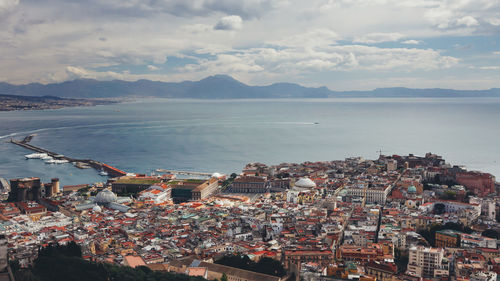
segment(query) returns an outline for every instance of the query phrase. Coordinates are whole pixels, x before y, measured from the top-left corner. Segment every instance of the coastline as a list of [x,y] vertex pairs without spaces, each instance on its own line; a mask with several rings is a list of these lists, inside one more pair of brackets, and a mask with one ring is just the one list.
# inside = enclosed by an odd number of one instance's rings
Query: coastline
[[91,99],[72,99],[48,96],[38,97],[8,95],[0,95],[0,112],[15,111],[45,110],[66,108],[71,107],[81,107],[113,104],[127,101],[128,99],[119,98]]

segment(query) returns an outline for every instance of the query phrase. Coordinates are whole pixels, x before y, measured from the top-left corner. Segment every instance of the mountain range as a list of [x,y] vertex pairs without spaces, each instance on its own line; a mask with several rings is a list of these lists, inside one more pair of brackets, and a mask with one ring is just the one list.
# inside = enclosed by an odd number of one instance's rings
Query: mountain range
[[7,95],[40,96],[52,96],[68,98],[110,98],[143,97],[180,98],[207,99],[233,99],[266,98],[320,98],[343,97],[467,97],[500,97],[500,88],[495,88],[484,90],[421,89],[414,89],[398,87],[394,88],[380,88],[368,91],[333,91],[325,87],[306,87],[292,83],[277,83],[266,86],[251,86],[236,80],[230,76],[224,75],[213,75],[199,81],[169,82],[164,82],[145,80],[139,80],[134,82],[121,80],[103,81],[91,79],[80,79],[58,83],[47,84],[33,83],[22,85],[14,85],[0,81],[0,94]]

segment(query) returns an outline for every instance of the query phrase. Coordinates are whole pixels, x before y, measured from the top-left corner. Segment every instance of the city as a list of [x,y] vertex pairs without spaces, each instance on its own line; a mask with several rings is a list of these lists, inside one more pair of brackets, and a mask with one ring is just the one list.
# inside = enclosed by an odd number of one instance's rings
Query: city
[[[56,177],[46,184],[36,177],[0,180],[4,202],[0,204],[0,230],[8,247],[9,261],[16,260],[21,268],[28,268],[36,259],[40,247],[76,243],[81,247],[82,258],[88,261],[134,267],[146,266],[154,271],[171,272],[210,279],[245,280],[361,280],[365,281],[428,280],[452,280],[495,281],[500,271],[499,185],[492,174],[473,171],[449,164],[440,156],[430,153],[422,157],[411,154],[386,156],[381,153],[375,161],[353,156],[342,161],[287,163],[271,166],[259,163],[249,163],[239,174],[223,175],[217,173],[196,178],[174,174],[128,174],[110,178],[104,183],[63,186]],[[221,259],[234,256],[247,257],[254,263],[271,259],[282,265],[285,271],[273,275],[219,264]]]

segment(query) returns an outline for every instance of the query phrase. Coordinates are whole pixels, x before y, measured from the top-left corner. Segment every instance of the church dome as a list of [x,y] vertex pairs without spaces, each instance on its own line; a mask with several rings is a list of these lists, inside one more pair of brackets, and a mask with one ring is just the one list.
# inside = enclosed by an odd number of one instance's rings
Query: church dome
[[95,202],[99,204],[105,204],[118,201],[117,200],[117,196],[113,192],[108,189],[104,189],[97,194],[95,198]]
[[316,184],[310,179],[306,177],[307,178],[302,178],[298,180],[295,184],[296,187],[303,188],[315,188],[316,186]]
[[417,191],[416,187],[412,185],[410,186],[409,186],[407,191],[409,192],[407,193],[416,193]]

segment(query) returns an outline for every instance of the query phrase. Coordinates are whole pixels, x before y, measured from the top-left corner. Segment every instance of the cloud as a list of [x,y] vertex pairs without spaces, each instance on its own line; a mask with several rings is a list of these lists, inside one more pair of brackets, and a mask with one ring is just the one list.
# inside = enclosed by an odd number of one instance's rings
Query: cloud
[[268,42],[271,44],[284,47],[298,47],[298,46],[311,48],[320,46],[324,46],[335,45],[340,38],[340,36],[334,31],[330,29],[322,28],[314,29],[305,32],[292,35],[279,40],[275,40]]
[[389,42],[398,41],[406,36],[402,35],[404,34],[396,33],[371,33],[354,39],[353,42],[356,43],[372,44],[384,42]]
[[20,1],[18,0],[0,0],[0,13],[2,13],[15,7],[19,4]]
[[153,65],[148,65],[147,67],[150,71],[154,71],[159,70],[159,68]]
[[484,70],[500,70],[500,66],[481,66],[483,67],[479,67],[479,69]]
[[215,30],[238,30],[242,28],[242,19],[240,16],[234,15],[230,15],[232,16],[227,16],[223,17],[218,21],[214,27]]
[[401,42],[404,44],[412,45],[416,45],[420,44],[420,41],[416,40],[408,40]]
[[146,16],[152,13],[162,13],[171,14],[180,17],[205,16],[212,14],[222,13],[230,15],[238,15],[244,18],[257,18],[271,11],[282,4],[286,0],[247,0],[243,1],[223,0],[164,0],[160,1],[154,0],[146,0],[142,1],[132,0],[93,0],[93,5],[99,6],[108,13],[119,14],[129,16]]
[[130,71],[124,71],[121,73],[110,71],[101,71],[103,72],[98,71],[88,70],[81,67],[69,66],[66,67],[67,79],[73,80],[74,79],[91,79],[106,80],[117,79],[124,80],[128,80],[128,76],[130,76]]
[[465,16],[456,20],[456,25],[458,26],[462,26],[471,27],[479,25],[478,21],[473,17],[471,16]]

